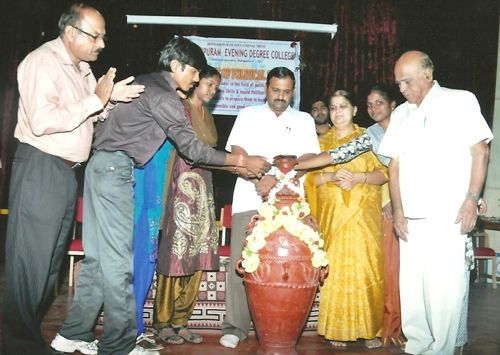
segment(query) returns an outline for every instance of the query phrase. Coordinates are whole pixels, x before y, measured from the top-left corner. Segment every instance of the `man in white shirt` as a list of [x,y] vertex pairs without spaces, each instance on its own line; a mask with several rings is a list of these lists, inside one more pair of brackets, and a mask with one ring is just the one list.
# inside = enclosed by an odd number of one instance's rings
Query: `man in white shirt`
[[[226,149],[234,154],[257,155],[263,156],[270,160],[275,156],[282,154],[301,156],[308,153],[319,153],[319,146],[316,134],[314,121],[310,114],[298,111],[290,107],[295,85],[295,78],[293,72],[283,67],[275,67],[268,73],[266,87],[266,103],[259,106],[247,107],[240,112],[236,120],[227,142]],[[226,293],[226,316],[222,326],[223,335],[220,340],[221,344],[226,347],[234,348],[248,336],[251,320],[243,280],[235,272],[236,261],[240,258],[245,236],[245,230],[252,216],[257,214],[257,210],[263,201],[261,196],[265,196],[276,183],[274,176],[266,174],[261,180],[238,177],[234,191],[232,208],[231,257],[228,267],[228,275]]]
[[489,150],[488,143],[492,138],[492,134],[482,115],[476,97],[470,92],[440,87],[433,79],[433,63],[427,54],[417,51],[408,51],[400,57],[395,66],[395,80],[407,102],[397,107],[393,114],[389,128],[381,144],[379,153],[392,158],[389,166],[391,195],[395,231],[401,240],[400,247],[400,288],[403,331],[407,339],[405,352],[411,354],[428,354],[451,355],[454,351],[465,288],[465,237],[475,226],[479,198],[486,176]]

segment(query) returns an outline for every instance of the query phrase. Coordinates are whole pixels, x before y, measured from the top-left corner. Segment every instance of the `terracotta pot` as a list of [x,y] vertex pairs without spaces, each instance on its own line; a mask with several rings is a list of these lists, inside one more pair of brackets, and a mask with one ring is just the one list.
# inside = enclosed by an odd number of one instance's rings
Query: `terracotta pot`
[[[259,250],[260,262],[256,271],[251,273],[245,272],[241,265],[242,259],[237,263],[237,271],[243,275],[250,309],[258,336],[261,354],[296,354],[295,347],[303,329],[311,308],[319,283],[323,281],[327,274],[327,268],[320,269],[313,267],[311,261],[312,253],[306,244],[283,228],[280,228],[266,237],[266,245]],[[277,199],[276,208],[282,208],[288,206],[297,201],[299,196],[286,188],[276,194]],[[285,168],[280,170],[285,173],[288,167],[294,168],[294,157],[278,156],[274,161],[280,169],[284,160]],[[313,216],[304,217],[301,221],[317,231],[317,225]],[[249,234],[255,224],[261,217],[255,216],[249,226]]]

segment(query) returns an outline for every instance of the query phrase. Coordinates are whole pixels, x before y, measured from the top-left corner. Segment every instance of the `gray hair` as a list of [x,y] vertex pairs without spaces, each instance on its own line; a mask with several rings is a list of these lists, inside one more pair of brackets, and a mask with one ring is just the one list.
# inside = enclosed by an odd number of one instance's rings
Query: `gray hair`
[[67,26],[76,26],[81,19],[81,11],[85,9],[93,9],[92,7],[83,3],[75,3],[65,10],[61,15],[58,22],[59,34],[61,37],[64,33],[64,31]]
[[431,69],[433,72],[434,70],[434,65],[431,59],[427,53],[421,52],[422,57],[421,60],[421,64],[423,69]]

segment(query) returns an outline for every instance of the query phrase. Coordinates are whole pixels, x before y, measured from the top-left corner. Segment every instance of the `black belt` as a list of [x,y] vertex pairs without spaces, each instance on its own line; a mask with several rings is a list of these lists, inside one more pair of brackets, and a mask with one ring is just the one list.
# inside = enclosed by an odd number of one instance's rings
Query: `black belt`
[[83,164],[79,162],[74,162],[61,158],[64,163],[72,169],[75,169],[81,166]]

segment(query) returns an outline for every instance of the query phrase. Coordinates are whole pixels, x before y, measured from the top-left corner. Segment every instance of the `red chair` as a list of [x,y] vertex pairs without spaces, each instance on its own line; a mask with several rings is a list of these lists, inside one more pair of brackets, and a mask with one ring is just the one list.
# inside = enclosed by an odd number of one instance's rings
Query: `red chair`
[[[496,253],[494,249],[488,247],[489,235],[483,231],[475,234],[476,240],[476,245],[473,250],[474,252],[474,258],[477,262],[484,261],[486,262],[490,260],[492,263],[492,270],[491,274],[492,284],[492,288],[495,289],[497,288],[496,274],[497,272],[497,260]],[[477,280],[479,281],[484,273],[484,265],[477,265]],[[484,241],[481,243],[478,238],[484,238]]]
[[221,209],[219,226],[221,242],[220,240],[219,255],[222,257],[230,257],[230,240],[229,236],[231,227],[232,219],[232,204],[227,204]]
[[77,230],[78,226],[81,226],[83,219],[83,197],[78,197],[77,202],[75,216],[75,221],[72,235],[72,239],[69,245],[68,249],[67,254],[70,258],[69,268],[68,285],[69,287],[73,287],[74,283],[75,256],[84,256],[83,246],[81,236],[78,239],[77,234]]

